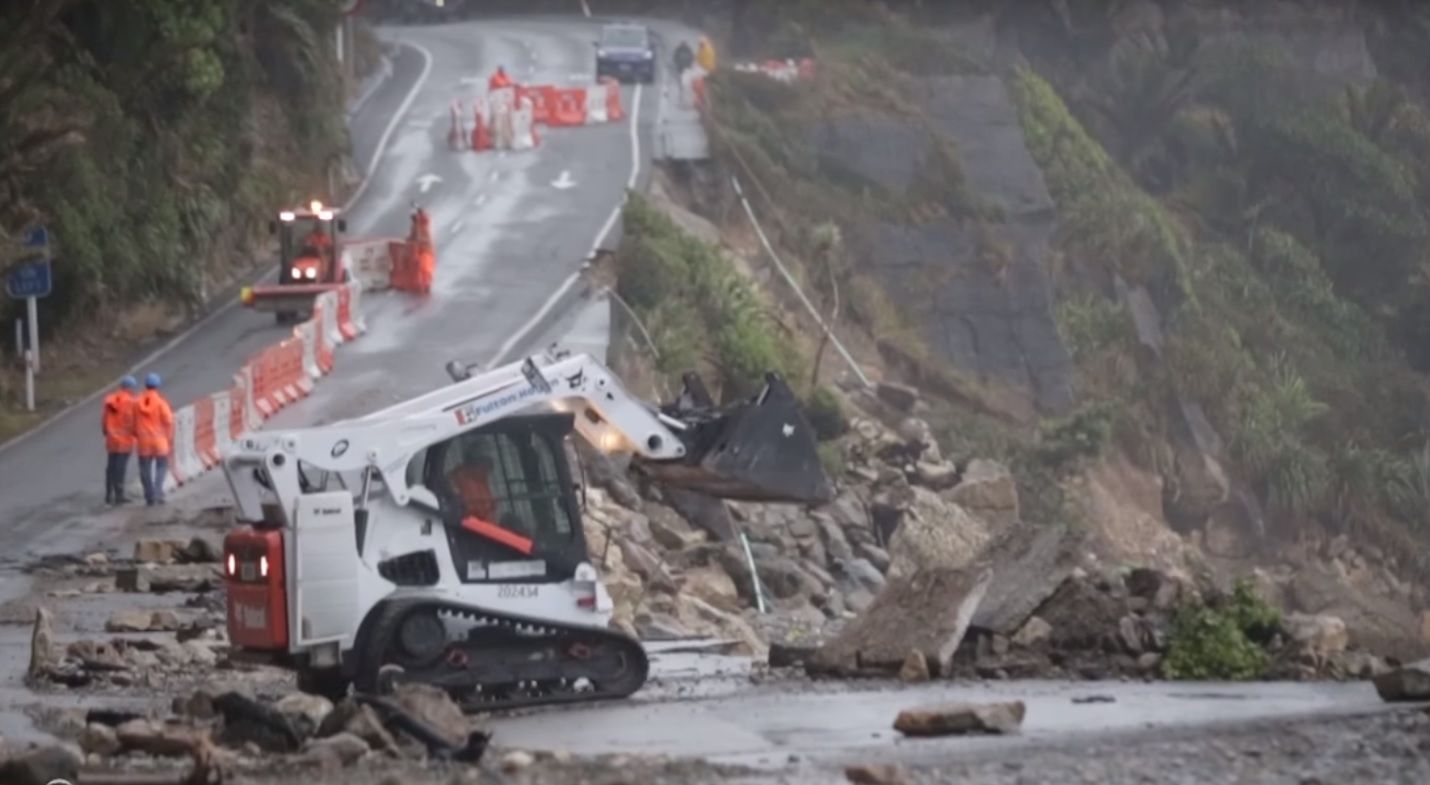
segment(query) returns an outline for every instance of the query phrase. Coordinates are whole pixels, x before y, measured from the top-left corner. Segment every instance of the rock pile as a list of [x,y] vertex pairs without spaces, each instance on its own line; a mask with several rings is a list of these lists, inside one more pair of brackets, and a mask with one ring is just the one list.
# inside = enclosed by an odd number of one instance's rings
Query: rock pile
[[[583,455],[603,489],[590,490],[585,521],[588,544],[616,603],[615,624],[649,641],[690,636],[715,636],[737,641],[744,652],[759,655],[770,649],[776,661],[798,661],[861,612],[869,610],[890,579],[907,578],[922,568],[960,568],[982,551],[995,532],[1018,521],[1017,492],[1010,471],[995,462],[974,460],[961,468],[943,457],[927,423],[908,416],[893,430],[868,419],[855,419],[844,445],[848,481],[831,505],[816,511],[791,506],[727,503],[694,494],[652,487],[639,495],[599,456]],[[755,610],[762,601],[769,613],[762,615]]]
[[[49,752],[29,751],[0,766],[42,770],[55,778],[83,763],[87,770],[98,768],[125,772],[170,770],[183,759],[193,757],[197,765],[219,765],[226,771],[262,774],[291,769],[333,770],[368,760],[413,761],[437,759],[475,762],[484,752],[488,735],[475,726],[443,690],[423,685],[400,685],[393,694],[382,699],[350,698],[336,705],[321,697],[296,692],[274,700],[259,700],[234,691],[214,696],[202,690],[175,700],[168,716],[141,716],[133,713],[97,710],[62,712],[45,723],[70,746]],[[83,757],[72,754],[76,747]]]

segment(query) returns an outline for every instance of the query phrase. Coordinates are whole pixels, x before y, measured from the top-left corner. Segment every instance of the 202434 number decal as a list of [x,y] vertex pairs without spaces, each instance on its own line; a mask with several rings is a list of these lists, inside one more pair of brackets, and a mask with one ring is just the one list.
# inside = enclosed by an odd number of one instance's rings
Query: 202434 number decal
[[539,594],[540,587],[536,585],[529,585],[512,584],[498,586],[498,598],[506,598],[529,599],[536,598]]

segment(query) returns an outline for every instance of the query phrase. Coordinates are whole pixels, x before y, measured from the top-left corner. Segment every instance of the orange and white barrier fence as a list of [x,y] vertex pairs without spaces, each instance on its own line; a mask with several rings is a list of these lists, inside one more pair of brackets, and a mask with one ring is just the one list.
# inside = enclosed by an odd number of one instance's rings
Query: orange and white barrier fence
[[468,134],[461,120],[462,109],[453,107],[452,133],[461,132],[469,138],[462,145],[453,144],[454,149],[491,150],[528,150],[540,145],[539,126],[572,127],[622,121],[625,116],[620,85],[615,79],[605,78],[599,84],[579,87],[558,87],[550,85],[526,85],[493,89],[473,101],[473,128]]
[[316,297],[312,318],[295,327],[291,336],[256,353],[236,374],[228,390],[205,396],[175,411],[175,429],[166,488],[170,489],[187,484],[219,464],[224,451],[245,433],[256,429],[279,411],[311,394],[318,379],[333,371],[336,347],[354,339],[367,330],[360,309],[364,283],[355,279],[339,288]]

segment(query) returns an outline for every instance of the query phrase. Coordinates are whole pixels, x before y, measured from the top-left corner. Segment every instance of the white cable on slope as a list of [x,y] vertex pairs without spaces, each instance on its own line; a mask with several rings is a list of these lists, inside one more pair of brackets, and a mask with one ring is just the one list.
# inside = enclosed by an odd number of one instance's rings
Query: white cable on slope
[[784,265],[767,237],[740,185],[738,178],[732,175],[731,179],[734,189],[764,248],[780,273],[793,289],[806,308],[846,362],[866,388],[874,386],[845,347],[834,334],[832,330],[805,295],[793,277]]

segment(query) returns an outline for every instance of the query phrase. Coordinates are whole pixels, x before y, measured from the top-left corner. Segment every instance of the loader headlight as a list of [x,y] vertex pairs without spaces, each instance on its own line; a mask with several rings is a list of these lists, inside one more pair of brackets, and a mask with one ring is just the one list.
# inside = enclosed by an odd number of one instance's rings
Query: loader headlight
[[310,267],[304,271],[304,276],[310,280],[315,280],[318,272],[316,268],[312,268]]
[[259,562],[259,567],[260,577],[267,578],[269,573],[269,561],[267,555],[261,555]]
[[293,279],[297,280],[302,278],[302,270],[296,266],[291,268],[290,273]]
[[237,567],[236,556],[231,553],[227,556],[226,565],[228,577],[233,577],[237,571]]

